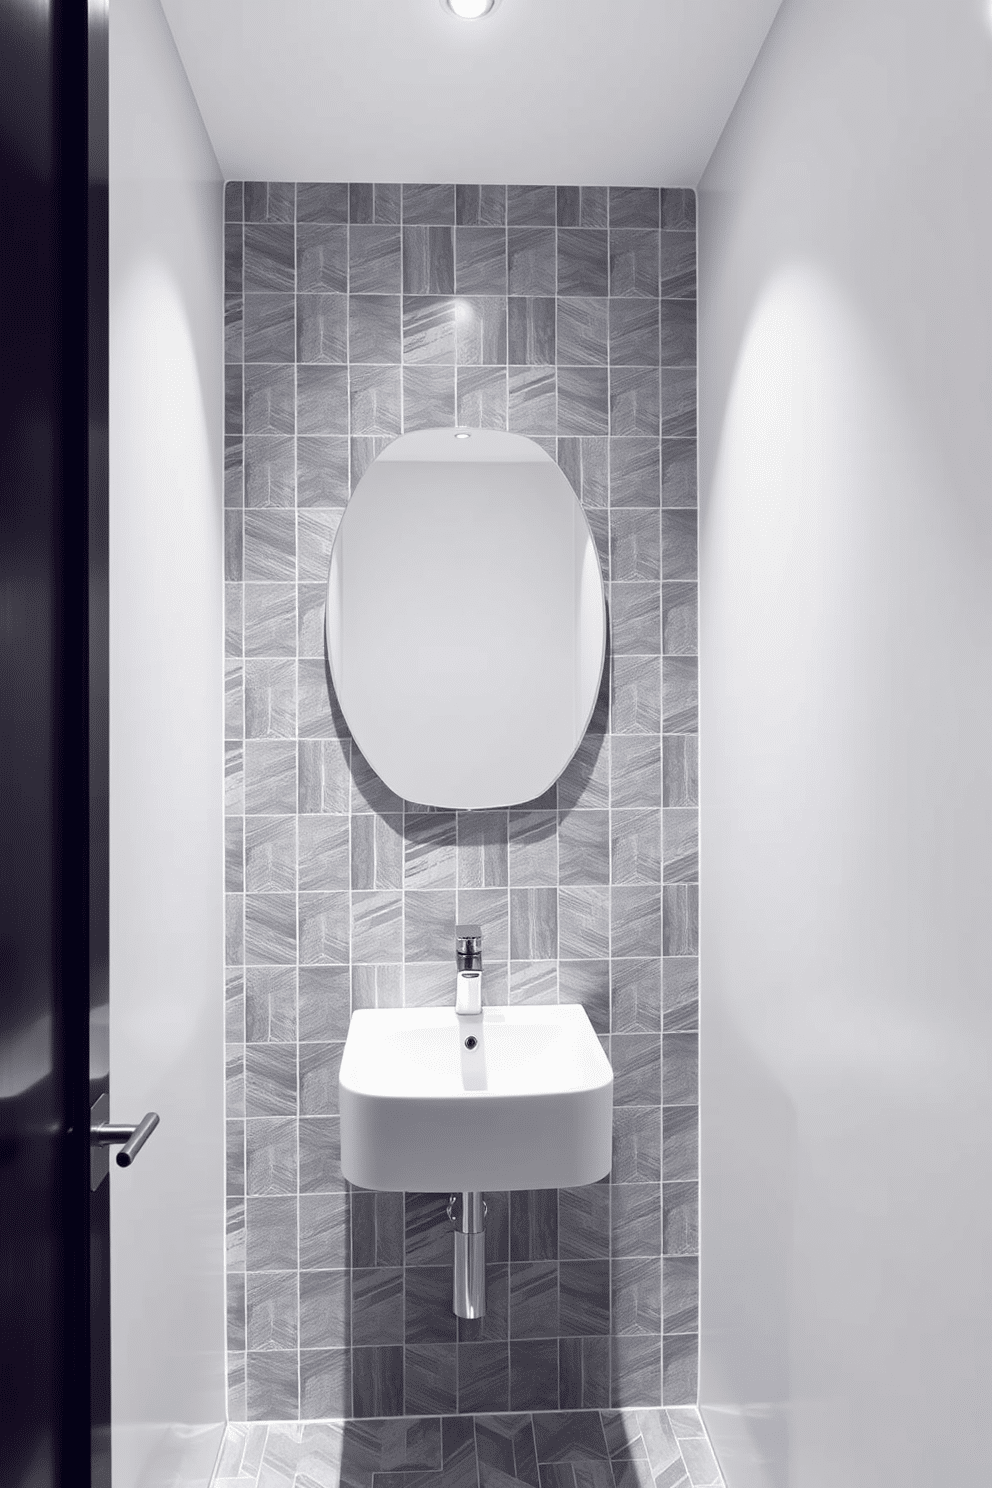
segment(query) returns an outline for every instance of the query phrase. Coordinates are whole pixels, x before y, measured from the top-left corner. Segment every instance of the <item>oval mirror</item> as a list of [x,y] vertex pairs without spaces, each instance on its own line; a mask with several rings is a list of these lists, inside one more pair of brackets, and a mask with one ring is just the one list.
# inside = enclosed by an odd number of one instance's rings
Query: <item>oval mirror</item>
[[394,440],[363,475],[343,515],[331,553],[326,612],[327,649],[333,683],[348,726],[371,767],[392,790],[409,801],[428,806],[468,809],[514,805],[536,798],[556,780],[575,752],[589,724],[602,675],[606,630],[604,590],[592,533],[571,486],[550,455],[526,437],[495,431],[446,429],[412,433]]

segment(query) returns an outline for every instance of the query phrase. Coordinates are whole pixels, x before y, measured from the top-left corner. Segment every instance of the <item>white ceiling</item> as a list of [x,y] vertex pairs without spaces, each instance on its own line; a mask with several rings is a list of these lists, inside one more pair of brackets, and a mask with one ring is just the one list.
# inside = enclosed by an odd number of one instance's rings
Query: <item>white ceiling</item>
[[782,0],[503,0],[491,16],[475,23],[455,20],[434,0],[162,0],[221,168],[228,178],[671,185],[696,185]]

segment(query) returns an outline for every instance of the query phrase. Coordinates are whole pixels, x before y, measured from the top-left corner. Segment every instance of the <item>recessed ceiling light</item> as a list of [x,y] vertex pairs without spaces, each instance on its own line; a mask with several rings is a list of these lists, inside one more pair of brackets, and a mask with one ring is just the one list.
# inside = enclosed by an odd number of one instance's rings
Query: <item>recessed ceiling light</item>
[[467,432],[456,432],[454,436],[457,439],[461,440],[468,439],[472,436]]
[[441,0],[442,7],[459,18],[466,19],[480,19],[495,9],[498,0]]

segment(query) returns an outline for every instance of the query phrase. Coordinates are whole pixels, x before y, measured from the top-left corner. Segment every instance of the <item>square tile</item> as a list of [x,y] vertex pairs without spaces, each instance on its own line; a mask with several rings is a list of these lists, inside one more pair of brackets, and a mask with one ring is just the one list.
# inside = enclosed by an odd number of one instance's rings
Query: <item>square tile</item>
[[441,226],[408,226],[403,229],[402,245],[403,255],[403,291],[405,295],[452,295],[455,287],[454,228]]
[[608,268],[608,233],[602,230],[561,228],[557,232],[557,257],[558,295],[563,296],[605,296],[608,292],[609,281]]
[[400,294],[402,289],[402,262],[401,229],[396,226],[362,225],[348,228],[348,288],[352,294]]
[[345,294],[348,289],[348,227],[343,225],[327,225],[299,224],[296,230],[296,254],[297,288],[299,293],[326,292]]
[[455,228],[455,290],[460,295],[503,295],[507,293],[507,234],[502,228],[460,226]]
[[556,240],[555,229],[548,227],[514,227],[506,231],[507,289],[511,295],[555,295],[557,283]]

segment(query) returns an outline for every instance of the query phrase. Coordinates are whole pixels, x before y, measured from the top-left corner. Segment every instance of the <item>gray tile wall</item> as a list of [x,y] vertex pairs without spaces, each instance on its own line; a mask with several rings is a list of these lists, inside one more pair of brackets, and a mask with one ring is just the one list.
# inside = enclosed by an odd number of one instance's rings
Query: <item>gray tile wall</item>
[[[688,190],[231,182],[227,189],[227,498],[228,1279],[231,1418],[253,1420],[651,1406],[695,1401],[697,1340],[697,880],[695,198]],[[607,674],[592,728],[556,788],[526,808],[476,813],[419,812],[389,791],[359,755],[330,693],[323,644],[323,602],[330,543],[351,490],[377,452],[402,431],[458,423],[531,434],[556,457],[585,505],[607,578],[612,632]],[[455,919],[483,923],[486,1001],[581,1001],[616,1069],[614,1168],[609,1182],[573,1191],[488,1195],[489,1312],[483,1323],[457,1323],[450,1310],[451,1241],[441,1195],[349,1191],[338,1168],[336,1075],[351,1008],[450,1001]]]

